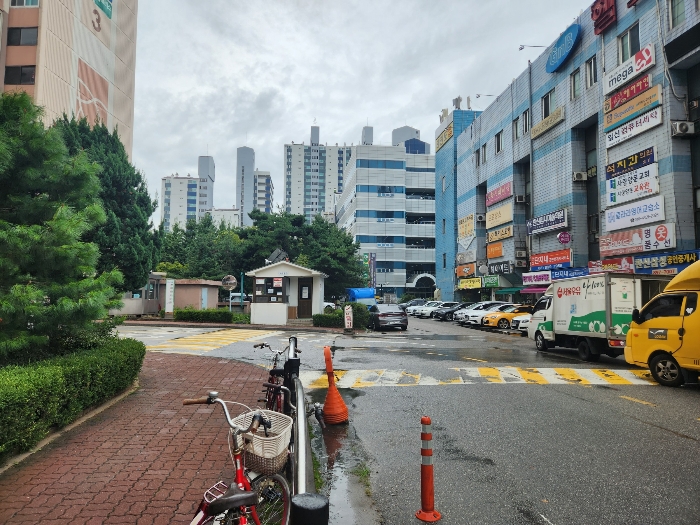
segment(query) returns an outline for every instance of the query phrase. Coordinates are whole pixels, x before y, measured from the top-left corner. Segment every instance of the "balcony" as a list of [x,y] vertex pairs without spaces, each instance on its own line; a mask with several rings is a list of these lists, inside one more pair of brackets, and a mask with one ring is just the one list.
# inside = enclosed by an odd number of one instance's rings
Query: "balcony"
[[431,248],[423,248],[411,247],[407,246],[405,252],[405,262],[424,263],[435,263],[435,249]]

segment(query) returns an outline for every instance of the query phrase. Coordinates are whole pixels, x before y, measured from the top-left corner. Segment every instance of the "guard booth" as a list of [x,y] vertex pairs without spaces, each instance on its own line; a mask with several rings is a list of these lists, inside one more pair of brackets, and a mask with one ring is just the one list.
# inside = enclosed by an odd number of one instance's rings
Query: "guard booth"
[[251,324],[267,325],[287,325],[289,320],[300,319],[311,319],[313,315],[323,313],[324,295],[324,281],[328,276],[322,272],[296,265],[286,261],[281,261],[246,273],[247,276],[254,278],[254,289],[252,294],[251,313]]

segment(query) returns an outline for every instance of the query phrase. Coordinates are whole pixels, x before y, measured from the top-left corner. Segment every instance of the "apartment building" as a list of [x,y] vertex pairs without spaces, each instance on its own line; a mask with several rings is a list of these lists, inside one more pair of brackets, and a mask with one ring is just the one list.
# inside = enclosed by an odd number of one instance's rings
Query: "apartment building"
[[273,209],[274,193],[274,186],[272,182],[271,176],[269,171],[260,171],[256,169],[254,173],[254,186],[255,190],[254,201],[254,207],[265,213],[272,213]]
[[207,213],[213,209],[213,200],[215,176],[215,164],[212,156],[200,156],[198,160],[198,177],[193,177],[189,174],[182,176],[176,174],[162,178],[161,187],[161,221],[163,222],[165,231],[170,231],[176,222],[183,229],[189,219],[200,220]]
[[0,64],[4,67],[3,88],[4,92],[21,90],[29,93],[37,104],[44,107],[46,125],[65,114],[85,117],[92,125],[98,119],[112,131],[116,127],[127,152],[131,157],[133,137],[135,62],[138,0],[93,0],[62,1],[58,0],[1,0],[0,5],[2,10],[3,44],[0,48]]

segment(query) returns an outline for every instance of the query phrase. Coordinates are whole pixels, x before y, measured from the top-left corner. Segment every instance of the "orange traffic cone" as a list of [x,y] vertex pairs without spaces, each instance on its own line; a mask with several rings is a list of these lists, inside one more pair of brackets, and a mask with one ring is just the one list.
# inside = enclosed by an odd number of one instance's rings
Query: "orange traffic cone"
[[348,409],[339,392],[335,384],[330,346],[324,346],[324,353],[329,386],[323,409],[324,419],[327,424],[338,424],[348,421]]

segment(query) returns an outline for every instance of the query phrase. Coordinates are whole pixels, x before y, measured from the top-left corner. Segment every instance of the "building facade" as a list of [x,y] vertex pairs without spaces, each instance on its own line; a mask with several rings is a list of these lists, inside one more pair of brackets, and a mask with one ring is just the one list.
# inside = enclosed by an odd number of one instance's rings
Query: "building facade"
[[229,228],[236,228],[241,226],[241,217],[240,210],[235,208],[223,209],[212,208],[205,213],[211,216],[213,224],[218,227],[223,223]]
[[251,148],[246,146],[237,148],[236,189],[236,203],[241,215],[242,226],[252,226],[253,222],[248,215],[255,206],[255,182],[254,178],[255,166],[255,151]]
[[343,191],[344,170],[350,157],[350,146],[331,146],[319,144],[320,130],[318,126],[311,126],[311,140],[309,145],[292,143],[284,145],[284,171],[285,175],[284,194],[284,209],[290,213],[304,215],[307,222],[311,222],[317,214],[334,213],[334,195]]
[[20,90],[30,93],[36,104],[44,107],[46,125],[50,124],[64,114],[85,117],[91,125],[98,119],[111,130],[116,128],[129,157],[132,151],[133,133],[135,64],[138,0],[109,1],[76,0],[72,1],[46,0],[3,0],[3,25],[8,29],[1,34],[6,39],[0,49],[0,62],[4,67],[4,92]]
[[[349,232],[360,245],[360,252],[368,262],[368,285],[376,288],[378,294],[389,293],[399,297],[405,293],[431,297],[435,284],[435,160],[433,155],[408,153],[405,146],[358,145],[351,148],[352,154],[347,167],[343,190],[337,201],[335,214],[337,226]],[[363,129],[363,137],[369,137],[368,131]]]
[[479,117],[457,137],[457,234],[460,247],[457,257],[463,265],[457,287],[463,296],[472,298],[487,295],[528,300],[554,279],[606,270],[638,271],[645,273],[673,273],[681,267],[675,262],[697,260],[700,181],[697,124],[700,89],[700,18],[697,2],[678,0],[657,3],[651,0],[598,0],[575,20],[549,48],[512,82]]
[[191,177],[191,175],[184,176],[180,176],[176,174],[162,178],[161,187],[161,221],[166,232],[170,232],[176,223],[183,229],[189,219],[197,220],[198,216],[198,188],[200,184],[199,178]]
[[215,163],[213,157],[209,156],[200,156],[198,159],[198,175],[199,179],[197,201],[197,219],[203,218],[206,212],[212,209],[214,204],[213,200],[214,194],[215,172]]
[[260,171],[256,169],[254,173],[254,186],[255,190],[254,203],[255,208],[265,213],[272,213],[273,209],[274,193],[274,186],[272,182],[271,176],[269,171]]

